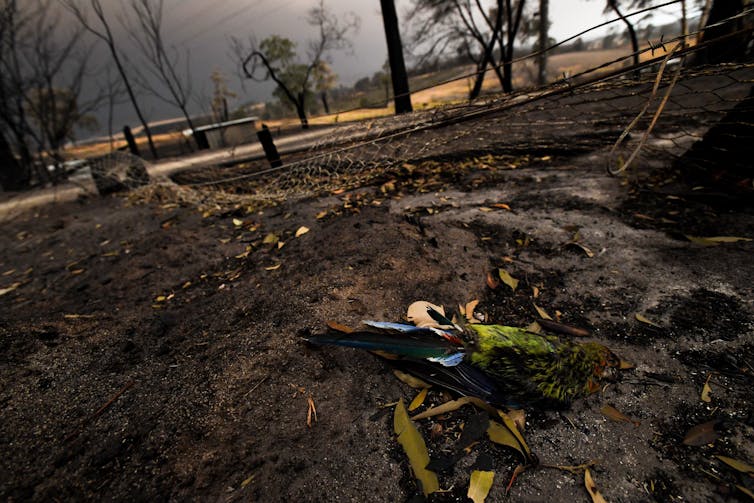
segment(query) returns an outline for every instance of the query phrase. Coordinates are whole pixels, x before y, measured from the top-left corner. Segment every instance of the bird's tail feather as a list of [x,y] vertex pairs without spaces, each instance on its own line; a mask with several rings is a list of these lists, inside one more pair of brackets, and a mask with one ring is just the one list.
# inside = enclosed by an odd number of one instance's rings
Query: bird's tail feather
[[331,331],[324,334],[311,336],[307,338],[309,342],[322,345],[336,345],[357,348],[374,351],[380,351],[411,358],[430,358],[444,364],[454,365],[460,363],[464,354],[464,348],[440,336],[434,329],[414,327],[410,325],[369,323],[375,330],[354,331],[349,333],[345,333],[338,331]]

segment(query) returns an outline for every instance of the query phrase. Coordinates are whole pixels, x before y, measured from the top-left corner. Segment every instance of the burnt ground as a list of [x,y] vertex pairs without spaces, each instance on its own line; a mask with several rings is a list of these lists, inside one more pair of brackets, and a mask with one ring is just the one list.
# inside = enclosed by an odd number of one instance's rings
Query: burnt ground
[[[203,213],[194,206],[169,200],[143,202],[122,196],[94,197],[30,211],[0,225],[0,301],[0,498],[7,501],[104,500],[301,501],[414,501],[420,493],[392,430],[392,409],[381,407],[402,398],[409,402],[417,392],[396,379],[384,362],[369,354],[343,348],[312,348],[300,336],[322,330],[328,320],[353,325],[364,319],[401,320],[409,303],[421,299],[450,306],[479,298],[478,312],[494,323],[527,324],[537,318],[534,303],[565,323],[582,327],[634,366],[599,392],[563,411],[527,410],[526,438],[542,464],[577,465],[594,461],[593,478],[607,501],[745,501],[754,481],[719,461],[716,455],[754,462],[754,332],[753,241],[705,246],[684,236],[754,236],[754,213],[749,205],[689,195],[696,182],[677,179],[671,170],[624,179],[608,177],[592,154],[531,156],[520,162],[468,159],[388,173],[364,187],[272,207]],[[439,477],[444,493],[431,496],[432,501],[464,501],[471,467],[483,457],[497,474],[488,501],[503,501],[517,459],[504,448],[483,440]],[[589,501],[582,475],[542,466],[521,473],[510,489],[510,501]],[[467,408],[419,423],[434,457],[451,448],[471,410]],[[502,267],[520,280],[518,289],[487,287],[487,273]],[[716,420],[701,447],[682,444],[690,427]],[[599,412],[608,403],[639,423],[614,422]],[[316,405],[316,421],[307,426],[308,398]],[[711,402],[701,401],[702,388],[709,378]],[[428,404],[447,399],[441,392],[430,391]],[[637,312],[657,326],[638,321]],[[295,238],[301,225],[311,230]]]

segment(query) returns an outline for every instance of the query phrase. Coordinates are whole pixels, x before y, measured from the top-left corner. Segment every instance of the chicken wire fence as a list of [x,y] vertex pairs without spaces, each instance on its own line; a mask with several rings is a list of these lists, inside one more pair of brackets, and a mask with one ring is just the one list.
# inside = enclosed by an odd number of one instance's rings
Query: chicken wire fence
[[[265,169],[259,162],[231,173],[214,170],[211,178],[180,185],[180,199],[199,204],[247,204],[304,198],[336,190],[363,186],[401,166],[431,161],[445,161],[445,169],[453,170],[453,160],[469,160],[481,155],[574,155],[590,153],[612,174],[642,166],[657,166],[683,159],[701,165],[736,158],[734,145],[750,144],[754,138],[753,112],[754,63],[748,62],[685,67],[685,62],[698,48],[678,45],[663,57],[650,59],[638,66],[629,66],[621,59],[534,91],[488,97],[480,100],[392,117],[336,126],[305,152],[289,159],[283,156],[284,166]],[[703,154],[694,156],[694,145],[716,130],[715,155]]]

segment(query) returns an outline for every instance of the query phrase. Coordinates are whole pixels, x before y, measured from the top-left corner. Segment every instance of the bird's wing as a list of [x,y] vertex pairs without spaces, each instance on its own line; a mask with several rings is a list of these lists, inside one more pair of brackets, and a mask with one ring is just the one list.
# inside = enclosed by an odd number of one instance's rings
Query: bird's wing
[[310,343],[321,344],[338,345],[388,353],[406,357],[431,359],[445,366],[453,366],[461,362],[465,353],[465,348],[457,343],[455,337],[441,330],[433,328],[422,328],[398,323],[380,322],[364,322],[371,330],[355,331],[348,333],[335,330],[324,334],[307,337]]
[[474,396],[500,407],[515,407],[520,405],[516,402],[512,401],[503,395],[493,381],[478,369],[465,362],[452,367],[445,367],[434,364],[426,360],[408,359],[390,361],[391,365],[401,370],[417,377],[427,382],[450,390],[463,396]]

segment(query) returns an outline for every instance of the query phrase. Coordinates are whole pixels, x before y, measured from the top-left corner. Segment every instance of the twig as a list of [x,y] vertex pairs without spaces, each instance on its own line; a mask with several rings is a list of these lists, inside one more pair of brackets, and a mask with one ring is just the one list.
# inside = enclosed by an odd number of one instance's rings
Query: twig
[[[612,170],[608,164],[608,173],[614,176],[623,172],[627,169],[643,147],[665,106],[680,75],[683,64],[679,64],[676,72],[667,88],[665,93],[654,115],[650,124],[644,133],[639,143],[626,161],[616,170]],[[626,128],[615,143],[610,152],[610,159],[612,155],[647,111],[659,88],[668,61],[673,57],[682,49],[682,45],[678,43],[667,55],[661,64],[656,77],[652,92],[642,110]]]
[[66,443],[76,438],[81,432],[86,425],[96,419],[110,407],[121,395],[135,384],[135,381],[130,381],[124,386],[94,413],[83,420],[81,422],[76,430],[64,438],[62,442]]
[[269,374],[263,378],[248,391],[244,396],[245,397],[252,393],[254,391],[269,378]]

